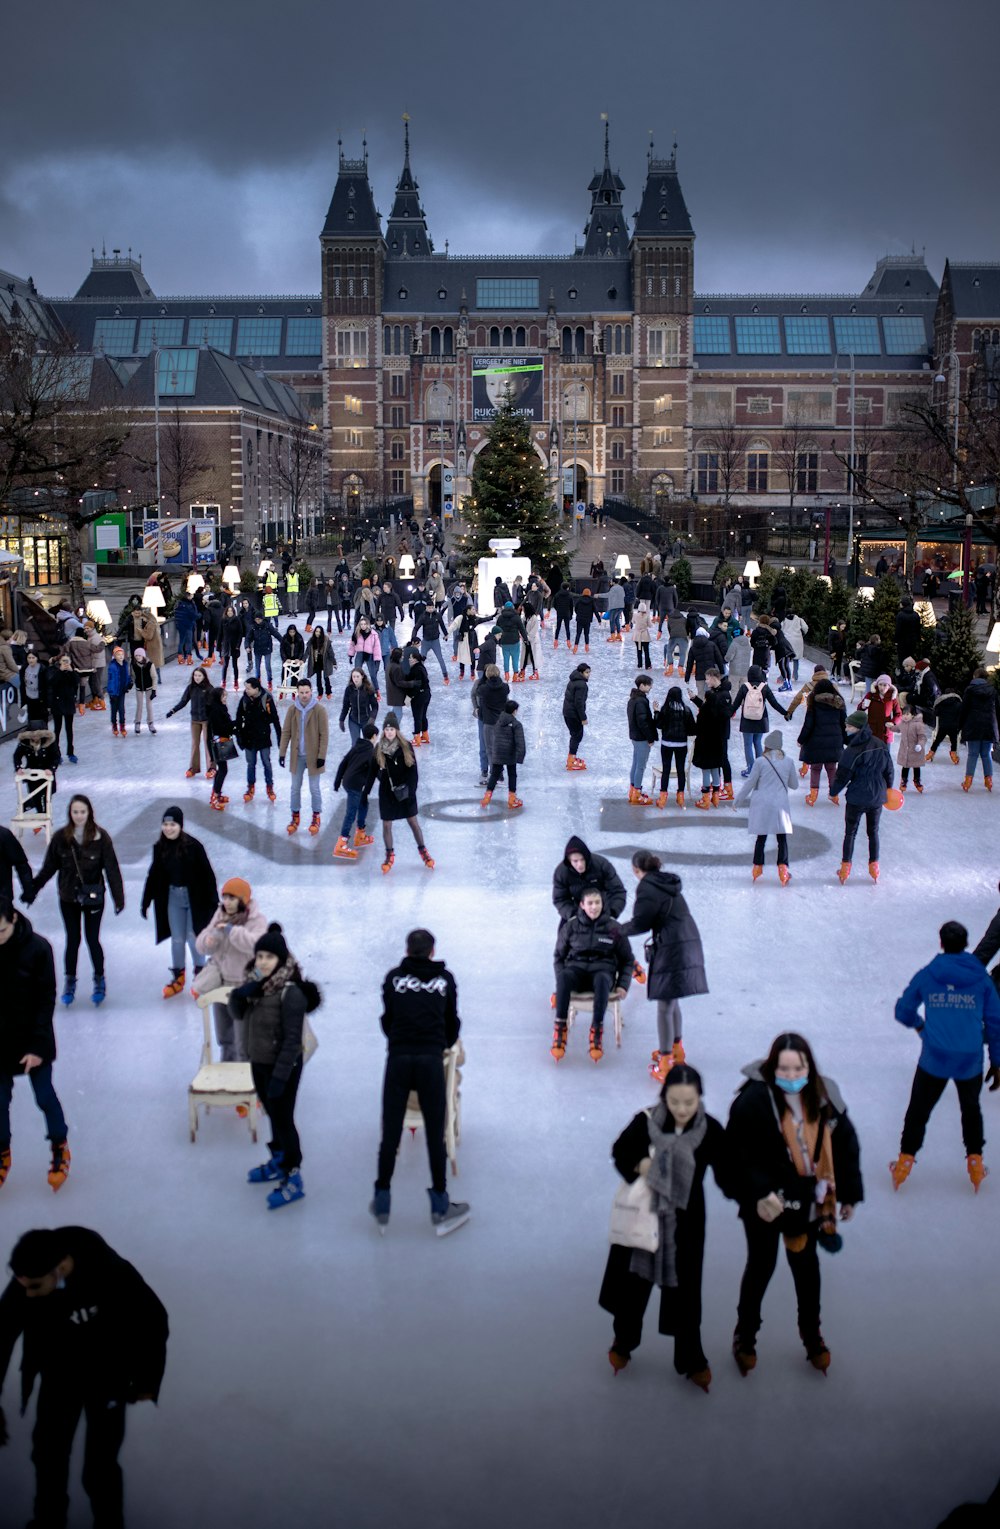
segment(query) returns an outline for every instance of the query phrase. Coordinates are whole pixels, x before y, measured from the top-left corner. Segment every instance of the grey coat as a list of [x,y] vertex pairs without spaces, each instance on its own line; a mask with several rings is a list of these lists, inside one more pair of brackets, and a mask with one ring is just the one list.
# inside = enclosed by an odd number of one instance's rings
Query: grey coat
[[766,754],[756,760],[747,779],[736,798],[735,807],[750,804],[747,827],[751,836],[793,833],[789,808],[788,792],[798,789],[799,779],[795,763],[787,756],[776,757]]
[[730,679],[736,681],[741,684],[746,681],[749,668],[753,662],[753,658],[748,634],[743,633],[731,642],[725,655]]

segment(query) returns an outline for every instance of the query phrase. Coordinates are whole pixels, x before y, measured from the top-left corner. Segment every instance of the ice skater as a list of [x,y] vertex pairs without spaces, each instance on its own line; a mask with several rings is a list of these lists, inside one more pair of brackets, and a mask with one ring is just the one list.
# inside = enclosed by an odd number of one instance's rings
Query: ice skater
[[785,886],[791,879],[788,861],[788,837],[793,833],[789,793],[798,789],[799,777],[793,761],[784,755],[782,734],[775,730],[765,737],[763,757],[756,759],[735,803],[736,808],[749,803],[748,831],[755,840],[752,874],[755,883],[763,874],[767,836],[774,833],[777,843],[777,870],[780,883]]

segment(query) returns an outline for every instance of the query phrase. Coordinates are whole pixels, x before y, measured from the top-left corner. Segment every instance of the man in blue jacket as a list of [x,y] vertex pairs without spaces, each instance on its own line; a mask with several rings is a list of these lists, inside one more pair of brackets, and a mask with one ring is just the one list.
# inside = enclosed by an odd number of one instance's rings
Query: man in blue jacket
[[984,1130],[979,1097],[982,1083],[984,1039],[994,1068],[1000,1061],[1000,1000],[989,975],[978,958],[967,952],[968,934],[963,925],[951,920],[940,928],[941,954],[916,974],[895,1006],[895,1019],[922,1034],[922,1049],[903,1126],[899,1158],[889,1166],[896,1191],[910,1174],[923,1141],[927,1122],[949,1079],[956,1081],[969,1178],[977,1192],[988,1171],[983,1163]]
[[862,816],[866,821],[869,849],[869,875],[877,883],[880,867],[879,825],[887,789],[894,784],[894,768],[889,748],[873,735],[864,712],[854,712],[846,719],[847,745],[842,753],[830,795],[835,801],[846,787],[845,832],[838,878],[844,885],[849,877],[856,835]]

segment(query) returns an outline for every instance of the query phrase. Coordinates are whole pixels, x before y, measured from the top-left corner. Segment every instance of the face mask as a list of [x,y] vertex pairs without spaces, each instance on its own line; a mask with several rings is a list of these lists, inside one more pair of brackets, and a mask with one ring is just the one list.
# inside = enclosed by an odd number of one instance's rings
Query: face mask
[[775,1077],[775,1082],[780,1089],[787,1093],[796,1094],[801,1092],[805,1087],[808,1081],[808,1076],[792,1080]]

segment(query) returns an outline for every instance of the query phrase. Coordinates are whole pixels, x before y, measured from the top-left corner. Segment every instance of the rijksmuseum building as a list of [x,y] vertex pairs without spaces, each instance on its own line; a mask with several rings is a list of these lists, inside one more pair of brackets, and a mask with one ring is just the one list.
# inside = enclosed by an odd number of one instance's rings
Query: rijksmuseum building
[[[270,460],[285,427],[246,381],[256,376],[295,390],[322,441],[322,491],[303,530],[319,529],[320,507],[341,512],[396,500],[433,513],[468,496],[476,454],[486,445],[489,420],[506,389],[531,423],[533,443],[554,495],[596,503],[625,497],[652,510],[695,495],[704,506],[727,494],[735,512],[789,504],[788,439],[794,439],[794,497],[799,510],[818,511],[846,500],[845,458],[853,422],[859,458],[877,433],[897,425],[907,402],[934,389],[943,407],[986,353],[995,364],[1000,333],[1000,264],[946,264],[940,287],[919,255],[881,257],[857,294],[721,294],[697,290],[694,231],[674,152],[664,159],[650,148],[638,208],[629,224],[605,129],[603,165],[592,176],[581,244],[561,255],[457,255],[437,247],[412,169],[408,125],[389,219],[378,212],[366,147],[357,159],[340,152],[337,180],[321,231],[319,291],[313,295],[157,297],[132,255],[100,256],[73,299],[44,298],[9,281],[0,299],[34,301],[87,353],[104,357],[131,382],[131,407],[147,406],[153,378],[139,372],[154,346],[169,353],[159,392],[188,417],[230,420],[211,490],[221,524],[243,542],[289,531]],[[718,446],[720,425],[737,432],[741,460],[728,485]]]

